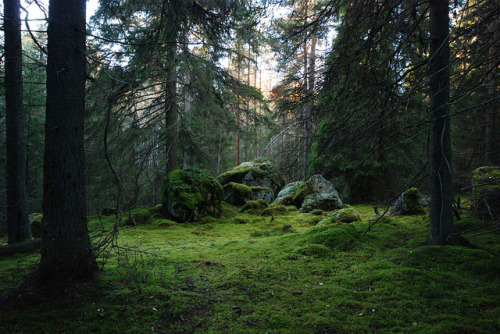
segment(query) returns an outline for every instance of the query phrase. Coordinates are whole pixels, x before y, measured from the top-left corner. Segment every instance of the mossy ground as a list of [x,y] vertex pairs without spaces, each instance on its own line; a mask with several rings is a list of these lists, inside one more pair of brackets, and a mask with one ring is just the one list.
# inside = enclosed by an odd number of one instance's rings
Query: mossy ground
[[[163,219],[154,219],[151,224],[120,228],[118,239],[121,250],[116,249],[108,258],[101,275],[95,283],[64,296],[17,298],[0,301],[0,332],[5,333],[376,333],[500,333],[500,235],[486,234],[469,238],[476,248],[445,246],[423,247],[428,229],[427,216],[412,216],[382,219],[366,236],[361,233],[375,217],[371,206],[354,206],[362,214],[363,222],[314,227],[325,216],[300,213],[290,207],[286,214],[268,217],[238,212],[240,208],[224,204],[222,217],[204,224],[181,224]],[[18,286],[35,268],[39,254],[0,257],[0,296]],[[458,231],[471,231],[469,235],[490,227],[480,220],[465,219],[456,223]],[[94,217],[89,224],[93,234],[113,224],[114,217],[102,217],[100,221]],[[137,249],[146,253],[134,252],[123,248]]]

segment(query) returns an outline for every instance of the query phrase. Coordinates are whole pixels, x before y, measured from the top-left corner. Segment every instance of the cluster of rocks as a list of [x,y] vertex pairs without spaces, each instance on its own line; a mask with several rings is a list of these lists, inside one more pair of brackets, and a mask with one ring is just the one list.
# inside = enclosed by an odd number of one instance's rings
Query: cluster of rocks
[[[329,211],[342,209],[344,205],[333,185],[320,175],[315,175],[304,181],[294,182],[284,186],[284,180],[278,171],[267,161],[253,161],[244,163],[220,175],[216,179],[206,172],[195,169],[177,170],[170,173],[164,182],[162,193],[162,201],[164,213],[168,218],[180,222],[198,221],[204,216],[209,215],[213,217],[219,216],[221,211],[221,200],[236,206],[244,206],[242,210],[249,210],[253,206],[257,205],[261,208],[265,208],[264,214],[269,215],[285,211],[285,206],[294,205],[304,213],[309,213],[316,210]],[[272,204],[268,208],[263,204]]]
[[[180,222],[199,221],[205,216],[218,217],[221,212],[221,200],[236,206],[242,206],[242,211],[262,211],[269,216],[286,212],[288,206],[294,206],[304,213],[322,214],[326,211],[335,211],[323,219],[319,224],[326,224],[334,222],[343,222],[347,223],[361,220],[359,213],[353,208],[343,203],[333,184],[320,175],[313,175],[307,180],[294,182],[284,185],[284,180],[278,171],[267,161],[253,161],[243,163],[215,178],[208,173],[197,169],[177,170],[170,173],[164,183],[162,193],[163,213],[170,219]],[[391,215],[411,215],[424,213],[425,202],[417,188],[410,188],[401,194],[391,210]],[[491,198],[490,191],[482,191],[480,195],[487,193]],[[498,175],[488,169],[490,179],[491,174]],[[483,182],[478,178],[477,182]]]

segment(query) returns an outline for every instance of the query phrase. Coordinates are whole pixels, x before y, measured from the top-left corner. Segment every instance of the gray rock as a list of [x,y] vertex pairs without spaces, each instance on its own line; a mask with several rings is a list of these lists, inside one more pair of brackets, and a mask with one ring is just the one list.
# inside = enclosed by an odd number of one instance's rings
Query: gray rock
[[424,212],[422,201],[422,196],[417,188],[410,188],[400,195],[392,207],[390,215],[393,216],[406,215],[410,215],[423,214]]
[[343,204],[336,191],[335,192],[323,193],[314,193],[305,197],[305,198],[300,209],[301,212],[307,213],[312,211],[315,209],[320,209],[324,211],[330,211],[343,208]]
[[[284,181],[281,176],[268,161],[261,162],[257,161],[245,162],[234,168],[218,176],[219,182],[224,186],[231,183],[241,184],[250,188],[252,192],[251,199],[264,199],[270,203],[274,201],[278,193],[284,185]],[[225,193],[224,200],[230,203],[240,201],[233,201],[230,196],[230,194]]]
[[297,181],[288,184],[278,193],[277,198],[283,197],[288,195],[294,197],[298,189],[304,182],[305,181]]

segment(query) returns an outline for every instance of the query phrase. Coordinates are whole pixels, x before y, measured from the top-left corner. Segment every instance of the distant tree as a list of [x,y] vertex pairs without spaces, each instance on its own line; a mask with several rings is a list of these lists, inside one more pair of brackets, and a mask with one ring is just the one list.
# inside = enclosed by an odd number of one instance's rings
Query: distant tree
[[86,67],[85,43],[86,37],[86,0],[50,0],[49,5],[47,85],[44,168],[44,185],[41,257],[39,270],[40,280],[47,283],[64,282],[73,279],[83,279],[91,277],[95,274],[97,267],[87,228],[84,168],[84,122]]
[[6,120],[6,141],[7,169],[6,173],[7,185],[7,206],[8,240],[9,244],[27,240],[31,238],[31,231],[28,216],[26,189],[26,152],[25,129],[25,117],[23,105],[22,56],[20,5],[20,0],[4,0],[4,7],[5,58],[6,63],[5,70]]
[[430,33],[430,137],[429,141],[430,151],[429,163],[431,188],[430,193],[430,229],[427,244],[444,244],[449,243],[454,234],[454,229],[452,205],[453,197],[452,191],[451,142],[450,119],[449,111],[450,91],[450,60],[449,5],[448,0],[433,0],[429,1]]

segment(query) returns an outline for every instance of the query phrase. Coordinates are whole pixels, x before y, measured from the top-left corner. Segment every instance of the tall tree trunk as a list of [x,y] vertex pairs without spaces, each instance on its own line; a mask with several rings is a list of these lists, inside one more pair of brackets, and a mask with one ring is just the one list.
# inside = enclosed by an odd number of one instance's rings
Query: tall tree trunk
[[25,129],[25,118],[23,104],[22,59],[21,27],[20,14],[20,0],[4,0],[5,62],[6,128],[6,144],[7,166],[6,174],[7,192],[8,243],[10,244],[24,241],[31,238],[31,231],[28,216],[26,189],[26,152]]
[[44,188],[41,256],[39,272],[41,281],[45,283],[64,283],[74,279],[81,279],[93,277],[97,269],[95,258],[88,233],[86,214],[84,163],[84,122],[86,67],[85,50],[85,28],[86,0],[50,0],[49,5],[47,84],[44,166]]
[[[308,129],[308,125],[309,101],[308,103],[309,95],[309,85],[308,64],[309,60],[308,49],[308,35],[307,37],[308,30],[305,30],[305,35],[303,45],[303,94],[304,102],[303,100],[302,122],[303,132],[302,130],[303,142],[302,141],[303,149],[303,155],[302,168],[300,167],[300,153],[299,155],[298,162],[299,166],[298,171],[300,173],[302,169],[302,178],[305,180],[307,177],[307,166],[308,144],[308,135],[309,137]],[[305,0],[304,5],[304,26],[307,26],[308,20],[308,0]],[[299,153],[301,148],[299,143]]]
[[306,74],[308,78],[306,97],[304,113],[304,155],[303,176],[305,180],[307,178],[308,166],[308,157],[310,153],[311,139],[311,127],[309,121],[311,116],[314,103],[315,70],[316,62],[316,45],[317,39],[314,32],[311,37],[310,50],[308,56],[308,70]]
[[430,158],[431,199],[430,208],[430,229],[427,244],[445,244],[450,242],[454,232],[452,205],[451,153],[449,106],[449,70],[450,62],[449,39],[449,9],[448,0],[431,0],[429,4],[430,8],[430,36],[431,40],[430,59]]
[[[237,110],[236,114],[237,122],[237,128],[236,149],[236,165],[239,166],[240,162],[240,130],[241,114],[240,110],[241,104],[241,97],[239,94],[237,97]],[[241,54],[242,50],[241,49],[241,44],[238,44],[237,55],[237,81],[239,85],[241,81],[241,65],[242,67]]]
[[166,170],[167,174],[171,171],[178,168],[177,147],[177,122],[178,117],[177,112],[177,71],[176,64],[177,32],[172,34],[174,40],[171,44],[168,52],[166,90],[165,112],[166,140]]
[[[487,107],[485,122],[485,144],[484,165],[493,165],[500,162],[498,159],[497,144],[496,130],[497,114],[497,102],[491,102]],[[493,22],[490,23],[489,29],[492,36],[489,48],[489,64],[488,68],[489,70],[487,83],[488,95],[489,99],[494,99],[497,95],[496,77],[498,69],[497,61],[498,57],[497,55],[498,51],[496,45],[500,37],[500,18],[496,18]]]

